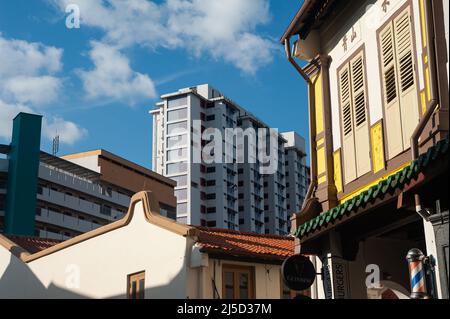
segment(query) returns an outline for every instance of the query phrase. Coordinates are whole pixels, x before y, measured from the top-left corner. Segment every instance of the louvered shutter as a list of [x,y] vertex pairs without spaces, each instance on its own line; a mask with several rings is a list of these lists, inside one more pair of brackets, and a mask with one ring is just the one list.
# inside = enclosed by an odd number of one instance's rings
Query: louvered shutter
[[362,52],[350,62],[351,74],[351,85],[353,105],[354,123],[355,152],[356,154],[356,175],[359,177],[367,173],[371,170],[370,148],[368,114],[365,69],[364,54]]
[[385,120],[387,136],[388,154],[388,158],[391,159],[402,152],[404,148],[403,144],[399,94],[398,77],[396,65],[396,60],[394,36],[394,32],[392,24],[389,24],[380,34],[380,41],[382,64],[382,70],[385,111]]
[[412,29],[410,9],[408,7],[400,16],[394,20],[395,40],[396,58],[397,68],[399,76],[399,86],[400,104],[403,139],[403,149],[405,150],[410,147],[410,139],[413,132],[419,121],[419,116],[415,74],[412,40]]
[[346,184],[356,179],[357,178],[356,163],[356,154],[354,138],[354,120],[352,102],[350,74],[350,69],[348,65],[345,65],[339,73],[340,100],[341,112],[341,123],[343,142],[344,172],[344,179]]

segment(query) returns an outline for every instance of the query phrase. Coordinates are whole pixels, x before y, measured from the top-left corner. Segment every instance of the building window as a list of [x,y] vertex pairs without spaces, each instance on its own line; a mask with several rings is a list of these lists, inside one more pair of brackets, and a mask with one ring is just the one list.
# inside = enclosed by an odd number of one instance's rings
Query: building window
[[175,190],[175,197],[177,197],[177,201],[183,201],[187,200],[188,196],[188,190],[186,189],[178,189],[180,190]]
[[167,175],[172,175],[176,174],[185,173],[188,171],[188,167],[186,162],[179,162],[181,163],[168,164],[167,167]]
[[181,122],[167,125],[167,134],[169,135],[173,135],[177,134],[180,135],[187,132],[187,121],[183,121],[185,122]]
[[369,172],[371,167],[369,131],[368,112],[368,98],[366,90],[366,84],[365,59],[364,52],[361,50],[356,56],[342,66],[339,71],[339,89],[341,116],[341,126],[344,162],[345,182],[347,184]]
[[224,299],[254,299],[254,293],[255,289],[254,284],[254,271],[252,267],[243,267],[228,265],[224,265],[222,278],[223,284],[222,283],[223,295]]
[[111,213],[112,208],[106,205],[102,205],[101,208],[101,213],[102,215],[111,216],[112,212]]
[[169,109],[178,107],[187,106],[188,104],[187,96],[183,96],[185,97],[169,99],[167,102],[168,107]]
[[215,115],[210,115],[206,117],[206,121],[214,121],[215,119]]
[[172,181],[173,180],[177,183],[177,187],[183,187],[187,186],[187,175],[183,175],[179,176],[171,177]]
[[212,228],[216,227],[217,224],[216,221],[209,221],[211,222],[207,222],[207,227]]
[[188,153],[187,152],[187,148],[180,148],[182,149],[170,150],[167,153],[167,161],[171,161],[169,162],[176,161],[187,160]]
[[182,109],[181,109],[167,112],[167,121],[170,122],[182,120],[187,119],[187,117],[188,113],[186,108]]
[[183,215],[188,213],[188,204],[186,203],[179,203],[177,206],[177,214],[179,215]]
[[145,272],[139,272],[141,273],[131,274],[133,275],[128,275],[128,282],[127,293],[128,299],[144,299],[145,297]]
[[188,143],[187,142],[187,135],[181,135],[177,136],[169,137],[167,140],[167,146],[169,149],[173,148],[177,148],[186,147]]
[[406,150],[410,147],[410,138],[419,121],[419,111],[417,93],[417,82],[415,78],[414,37],[411,12],[411,8],[409,6],[379,32],[379,49],[381,62],[384,103],[384,120],[387,136],[387,154],[389,160]]
[[209,200],[215,200],[216,198],[216,194],[207,194],[206,199]]

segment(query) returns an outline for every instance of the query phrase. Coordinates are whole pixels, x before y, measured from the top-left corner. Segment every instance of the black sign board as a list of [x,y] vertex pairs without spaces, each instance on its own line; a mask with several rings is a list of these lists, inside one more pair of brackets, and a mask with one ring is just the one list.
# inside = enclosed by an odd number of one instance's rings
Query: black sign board
[[297,291],[303,291],[311,287],[315,280],[317,274],[313,264],[308,258],[300,255],[296,255],[289,258],[285,260],[282,266],[282,275],[284,283],[292,290]]

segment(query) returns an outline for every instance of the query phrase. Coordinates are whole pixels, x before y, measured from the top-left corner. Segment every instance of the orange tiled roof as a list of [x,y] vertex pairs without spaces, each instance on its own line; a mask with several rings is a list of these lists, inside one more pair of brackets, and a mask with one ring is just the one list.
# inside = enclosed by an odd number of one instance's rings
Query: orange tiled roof
[[51,247],[57,244],[61,243],[61,241],[59,240],[44,239],[36,237],[22,236],[7,236],[8,239],[15,243],[22,248],[32,254],[36,253]]
[[[294,255],[294,239],[290,237],[277,236],[273,235],[264,235],[221,229],[215,229],[203,227],[195,227],[198,231],[198,242],[202,247],[205,252],[238,257],[244,257],[263,260],[282,261],[288,257]],[[6,236],[12,241],[25,250],[32,254],[39,252],[62,242],[58,240],[44,239],[35,237],[21,236]]]
[[294,239],[290,237],[286,237],[270,235],[262,235],[254,233],[249,233],[220,229],[215,229],[203,227],[196,227],[199,231],[198,238],[198,242],[205,252],[229,255],[237,257],[244,257],[268,260],[274,260],[281,261],[293,255],[295,250]]

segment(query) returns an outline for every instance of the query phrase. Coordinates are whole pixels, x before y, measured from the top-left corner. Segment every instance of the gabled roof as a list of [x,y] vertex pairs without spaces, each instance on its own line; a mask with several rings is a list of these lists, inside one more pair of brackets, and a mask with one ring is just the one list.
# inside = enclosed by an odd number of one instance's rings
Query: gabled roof
[[390,176],[386,179],[350,200],[342,204],[299,226],[294,235],[301,239],[315,232],[328,227],[340,221],[344,216],[349,215],[355,212],[360,208],[364,207],[377,199],[382,197],[386,194],[395,192],[396,190],[403,189],[420,173],[440,160],[449,153],[449,135],[447,138],[439,142],[405,168],[399,172]]
[[134,195],[131,200],[128,212],[122,219],[78,236],[69,240],[60,242],[32,237],[11,237],[9,238],[4,235],[0,234],[0,246],[2,246],[24,262],[28,263],[92,239],[97,237],[127,226],[131,221],[135,213],[135,207],[137,203],[142,202],[146,221],[161,228],[183,237],[194,236],[196,232],[195,228],[189,226],[178,224],[174,221],[160,215],[160,207],[155,195],[151,192],[144,191]]
[[294,238],[271,235],[265,235],[220,229],[214,229],[202,227],[196,227],[179,224],[160,215],[158,203],[155,196],[150,192],[142,192],[133,196],[128,213],[123,219],[66,241],[51,240],[25,236],[5,236],[0,234],[0,245],[25,262],[30,262],[102,235],[128,225],[133,217],[135,205],[139,202],[143,203],[146,221],[150,223],[179,235],[192,238],[200,245],[203,252],[220,257],[250,259],[256,261],[267,261],[280,264],[284,259],[294,254]]
[[263,235],[255,233],[242,232],[229,230],[200,227],[196,227],[198,240],[197,242],[201,245],[203,251],[212,254],[224,256],[229,256],[241,258],[258,259],[264,260],[281,261],[293,255],[295,251],[294,237],[288,237],[269,235]]

